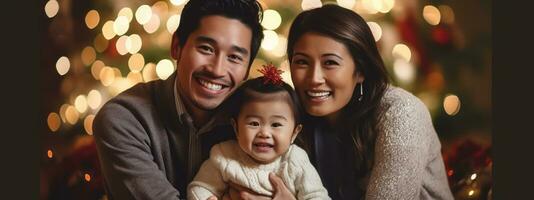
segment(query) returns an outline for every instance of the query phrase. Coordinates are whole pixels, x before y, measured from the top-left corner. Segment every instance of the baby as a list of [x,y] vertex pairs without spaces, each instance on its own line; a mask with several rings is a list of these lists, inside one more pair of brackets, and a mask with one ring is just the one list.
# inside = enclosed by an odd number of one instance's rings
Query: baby
[[213,146],[210,152],[210,158],[204,162],[193,180],[188,187],[188,199],[195,200],[206,200],[213,195],[220,199],[228,188],[229,181],[247,188],[261,195],[272,196],[274,190],[269,180],[269,173],[273,172],[283,180],[286,186],[297,199],[329,199],[327,191],[323,186],[320,178],[304,150],[292,143],[302,128],[299,122],[299,107],[297,98],[293,89],[280,78],[281,71],[269,64],[260,71],[264,76],[246,81],[243,85],[239,87],[229,100],[237,108],[232,114],[231,122],[236,134],[237,141],[232,140],[223,142]]

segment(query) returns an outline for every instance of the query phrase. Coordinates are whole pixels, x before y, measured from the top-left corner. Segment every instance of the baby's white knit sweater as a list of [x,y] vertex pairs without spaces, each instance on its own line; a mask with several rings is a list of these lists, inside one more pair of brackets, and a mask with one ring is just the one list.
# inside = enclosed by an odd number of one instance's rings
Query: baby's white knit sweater
[[227,183],[232,182],[247,188],[262,195],[272,196],[274,190],[268,178],[270,172],[273,172],[283,180],[287,188],[294,194],[297,199],[318,199],[322,200],[329,199],[327,191],[323,186],[320,178],[317,172],[310,162],[308,157],[305,151],[296,145],[291,145],[288,151],[273,162],[268,164],[261,164],[257,163],[244,152],[235,140],[230,140],[218,144],[212,147],[210,154],[210,158],[204,162],[193,180],[188,187],[188,200],[205,200],[209,197],[214,195],[221,199],[228,186]]

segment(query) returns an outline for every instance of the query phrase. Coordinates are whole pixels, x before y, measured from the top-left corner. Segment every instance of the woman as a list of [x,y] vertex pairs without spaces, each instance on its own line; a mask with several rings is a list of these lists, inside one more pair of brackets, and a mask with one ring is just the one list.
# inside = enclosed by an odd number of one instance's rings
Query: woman
[[324,5],[323,7],[305,11],[299,14],[294,21],[289,32],[287,53],[290,63],[291,75],[295,88],[308,115],[304,127],[304,132],[300,136],[300,146],[306,147],[332,199],[453,199],[447,180],[441,153],[441,144],[432,124],[430,115],[426,107],[419,99],[403,89],[389,85],[387,73],[368,25],[359,15],[350,10],[334,5]]

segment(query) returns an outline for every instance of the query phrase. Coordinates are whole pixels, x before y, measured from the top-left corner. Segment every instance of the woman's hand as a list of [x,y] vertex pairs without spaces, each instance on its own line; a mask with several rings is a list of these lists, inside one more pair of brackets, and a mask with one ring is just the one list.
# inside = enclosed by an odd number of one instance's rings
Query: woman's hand
[[254,192],[249,189],[233,183],[230,184],[228,195],[223,196],[223,200],[229,199],[234,200],[290,200],[297,199],[293,195],[287,188],[283,182],[284,181],[273,173],[269,173],[269,179],[274,189],[274,197],[269,197],[258,194]]

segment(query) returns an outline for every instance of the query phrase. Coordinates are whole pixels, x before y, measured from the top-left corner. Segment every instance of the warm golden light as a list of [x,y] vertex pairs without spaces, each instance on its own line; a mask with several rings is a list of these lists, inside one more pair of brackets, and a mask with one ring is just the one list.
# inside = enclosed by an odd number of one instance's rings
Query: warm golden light
[[87,100],[85,96],[86,95],[80,95],[76,97],[74,105],[75,105],[76,110],[80,113],[84,113],[87,109],[88,105],[87,104]]
[[45,14],[50,18],[55,17],[59,10],[59,5],[57,1],[55,0],[50,0],[46,3],[45,8]]
[[265,30],[263,31],[264,35],[264,38],[262,42],[261,43],[261,48],[268,51],[272,50],[277,46],[279,38],[277,33],[271,30]]
[[53,132],[55,132],[60,128],[61,122],[60,116],[56,113],[55,112],[51,112],[48,116],[47,118],[47,122],[49,129]]
[[124,36],[120,36],[118,40],[117,38],[116,44],[116,48],[117,52],[121,55],[124,55],[128,53],[128,51],[126,47],[126,41],[128,37],[129,36],[122,35]]
[[394,73],[399,80],[405,83],[411,83],[415,78],[415,67],[410,63],[403,59],[396,59],[394,63],[393,69]]
[[84,119],[84,128],[87,134],[89,135],[93,135],[93,131],[92,127],[95,115],[91,115],[93,114],[89,115]]
[[363,9],[364,10],[369,14],[375,14],[379,12],[374,8],[373,1],[374,0],[362,0],[361,3],[361,5]]
[[277,29],[280,25],[282,21],[282,19],[280,15],[276,10],[268,9],[269,10],[265,10],[263,14],[263,19],[261,23],[261,24],[264,28],[269,30],[273,30]]
[[136,84],[142,82],[143,82],[143,77],[141,73],[139,72],[135,72],[133,71],[129,73],[128,72],[127,79],[128,80],[135,85]]
[[164,1],[159,1],[155,3],[151,6],[153,13],[157,13],[160,16],[166,16],[168,11],[168,4]]
[[147,5],[141,5],[137,10],[135,14],[135,17],[137,21],[139,24],[143,25],[149,22],[150,18],[151,20],[152,12],[151,7]]
[[91,176],[87,173],[85,173],[84,176],[85,181],[90,182],[91,178]]
[[114,73],[115,78],[122,78],[122,73],[119,68],[113,67],[112,68],[112,69]]
[[249,79],[256,78],[262,76],[262,74],[257,70],[262,69],[262,66],[267,64],[265,60],[259,58],[255,58],[257,59],[254,59],[250,69],[249,71],[250,71],[248,78]]
[[471,180],[475,180],[477,176],[477,174],[475,173],[473,173],[470,178]]
[[105,51],[107,49],[108,45],[108,41],[103,35],[99,33],[95,38],[94,40],[94,44],[96,51],[100,52],[101,53]]
[[371,30],[372,33],[375,41],[379,41],[381,39],[382,33],[382,29],[379,25],[378,23],[374,22],[367,22],[368,25]]
[[143,79],[146,83],[147,82],[154,80],[157,80],[158,78],[158,76],[156,74],[156,65],[153,63],[147,63],[143,69],[142,71]]
[[109,89],[109,93],[113,96],[115,96],[127,89],[134,85],[132,84],[134,83],[130,82],[127,78],[120,77],[117,77],[113,83],[108,89]]
[[474,190],[470,190],[468,193],[469,196],[472,196],[474,194]]
[[158,62],[156,66],[156,73],[159,78],[163,80],[165,80],[174,72],[174,68],[175,69],[173,64],[172,61],[171,61],[167,59],[163,59]]
[[87,100],[88,106],[92,109],[97,109],[100,105],[102,101],[102,98],[100,92],[96,90],[92,90],[88,93]]
[[342,7],[349,9],[352,9],[354,6],[356,2],[356,0],[337,0],[337,4]]
[[125,16],[118,16],[114,22],[113,25],[113,30],[116,34],[116,35],[120,36],[124,34],[128,31],[129,27],[129,22],[127,17]]
[[98,11],[95,10],[91,10],[86,14],[85,19],[86,26],[90,29],[94,29],[98,24],[100,20],[100,17]]
[[68,104],[63,104],[60,108],[59,114],[61,118],[62,122],[66,122],[66,111],[69,106]]
[[187,0],[170,0],[171,3],[176,6],[179,6],[185,3]]
[[441,5],[439,6],[438,6],[441,16],[441,20],[445,23],[449,24],[453,24],[455,19],[455,15],[451,7],[446,5]]
[[53,151],[49,149],[47,152],[47,157],[51,159],[52,157],[53,159]]
[[458,97],[459,96],[453,95],[452,94],[446,96],[443,102],[443,106],[445,111],[448,115],[452,116],[456,115],[459,111],[461,106],[461,103]]
[[115,78],[115,74],[114,70],[110,67],[106,66],[101,70],[99,75],[101,83],[105,86],[110,86],[113,82]]
[[71,105],[69,105],[66,110],[65,113],[66,121],[71,124],[73,125],[77,122],[79,118],[79,114],[75,107]]
[[320,7],[322,6],[322,4],[321,0],[302,0],[301,6],[302,10],[307,10]]
[[423,12],[423,18],[431,25],[435,25],[439,24],[441,16],[440,11],[435,7],[431,5],[428,5],[424,7]]
[[56,68],[59,75],[64,75],[69,71],[70,67],[70,63],[69,59],[65,56],[63,56],[59,58],[56,63]]
[[125,43],[125,47],[128,52],[128,53],[133,54],[137,53],[141,48],[142,46],[142,40],[140,36],[136,34],[132,34],[127,38]]
[[109,40],[115,37],[116,33],[114,31],[114,22],[110,20],[109,20],[105,22],[102,28],[102,33],[105,39]]
[[132,21],[133,17],[133,12],[129,7],[125,7],[123,8],[119,11],[117,16],[124,16],[128,19],[128,23],[130,23]]
[[166,26],[169,33],[173,34],[175,32],[179,25],[181,17],[181,15],[176,14],[171,16],[170,16],[167,21]]
[[91,73],[94,79],[96,80],[100,80],[100,73],[102,69],[103,69],[105,65],[102,61],[98,60],[97,60],[92,64],[91,69]]
[[411,58],[411,52],[408,46],[404,44],[398,44],[394,46],[392,52],[393,57],[397,59],[403,59],[407,62],[409,62]]
[[394,6],[395,2],[394,0],[374,0],[373,2],[372,0],[372,5],[375,10],[382,13],[386,13],[390,11]]
[[136,53],[129,57],[128,64],[130,71],[135,72],[140,72],[145,64],[145,61],[143,55]]
[[82,50],[81,57],[82,63],[87,66],[91,65],[95,60],[96,58],[96,54],[95,49],[89,46],[87,46]]
[[158,15],[154,14],[153,14],[149,21],[145,24],[143,26],[144,30],[148,33],[150,34],[156,32],[158,29],[160,25],[160,19]]

